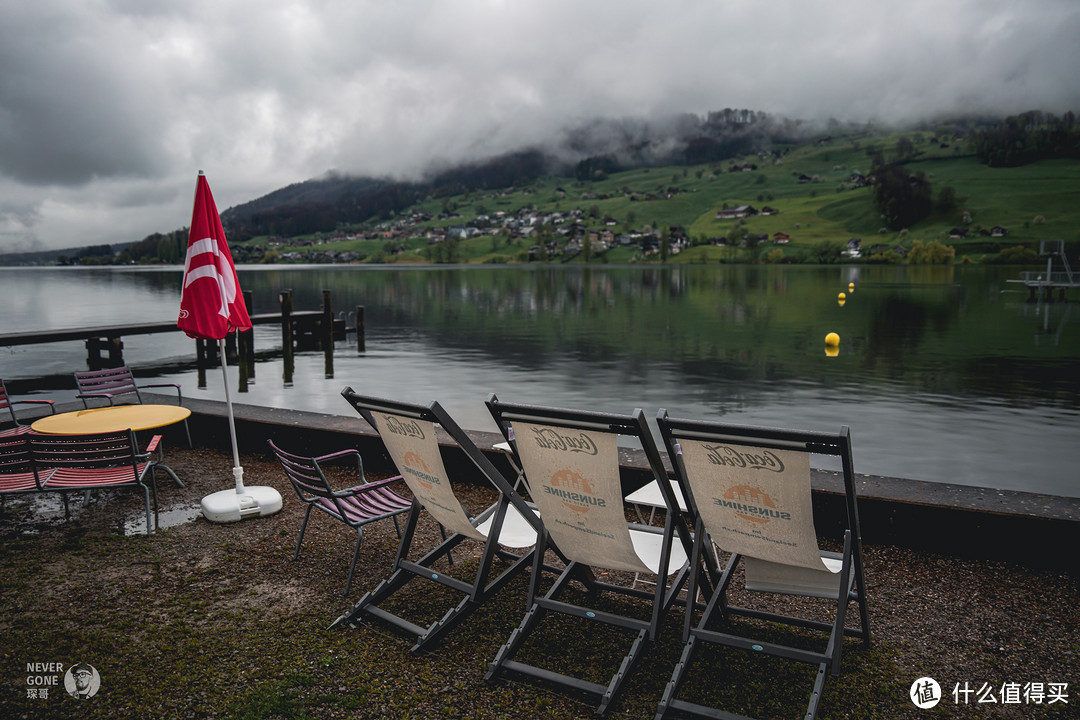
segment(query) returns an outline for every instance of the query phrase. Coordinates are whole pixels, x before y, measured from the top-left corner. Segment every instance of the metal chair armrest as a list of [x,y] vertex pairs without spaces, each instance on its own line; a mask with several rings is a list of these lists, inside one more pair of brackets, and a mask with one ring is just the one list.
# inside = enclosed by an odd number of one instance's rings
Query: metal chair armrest
[[[136,452],[136,458],[141,461],[144,460],[149,461],[153,464],[158,464],[163,462],[163,452],[162,435],[154,435],[147,445],[144,451],[140,453]],[[151,456],[156,452],[157,456],[156,459],[151,460]]]
[[313,458],[313,461],[318,465],[322,465],[329,462],[335,462],[346,458],[355,456],[357,471],[363,484],[368,484],[364,471],[362,457],[358,449],[353,448],[349,448]]
[[346,449],[313,458],[315,462],[319,463],[330,462],[353,455],[359,455],[359,451],[355,449]]
[[399,475],[387,479],[370,482],[358,486],[335,492],[335,497],[348,497],[353,495],[362,494],[379,488],[388,486],[396,482],[403,481],[403,477]]
[[83,393],[76,395],[76,399],[107,399],[112,406],[114,394],[102,392],[103,393]]
[[182,403],[181,385],[174,383],[161,383],[157,384],[138,385],[139,389],[159,388],[170,387],[175,389],[178,395],[178,403]]
[[9,404],[13,406],[20,404],[48,405],[51,414],[55,415],[56,412],[55,407],[55,401],[42,399],[40,400],[10,400]]

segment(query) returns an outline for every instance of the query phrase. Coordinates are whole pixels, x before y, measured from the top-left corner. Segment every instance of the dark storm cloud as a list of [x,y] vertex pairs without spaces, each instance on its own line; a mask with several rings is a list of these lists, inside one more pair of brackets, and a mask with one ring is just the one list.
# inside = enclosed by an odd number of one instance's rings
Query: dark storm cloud
[[135,0],[0,0],[0,249],[37,243],[51,247],[128,240],[187,224],[196,171],[205,169],[221,209],[332,169],[361,174],[417,175],[433,163],[446,163],[558,138],[562,128],[599,116],[636,120],[738,106],[798,118],[898,122],[960,112],[1079,109],[1080,5],[1073,0],[987,0],[879,2],[806,0],[537,2],[488,0],[383,2],[252,0],[196,0],[182,3]]

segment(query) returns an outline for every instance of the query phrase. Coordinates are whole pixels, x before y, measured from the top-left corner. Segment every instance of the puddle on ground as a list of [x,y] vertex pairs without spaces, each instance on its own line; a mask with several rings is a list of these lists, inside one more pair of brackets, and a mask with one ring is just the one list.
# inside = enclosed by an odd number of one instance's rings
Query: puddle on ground
[[[52,525],[64,522],[65,518],[64,506],[60,494],[31,494],[21,495],[5,498],[4,508],[5,520],[10,519],[19,527],[22,534],[37,534],[41,529],[35,525],[39,523]],[[81,496],[68,499],[73,513],[81,506],[82,500]]]
[[[6,498],[3,509],[4,523],[12,522],[23,535],[37,535],[44,526],[57,526],[66,522],[64,506],[61,496],[57,493],[15,495]],[[116,496],[110,492],[97,491],[91,495],[90,503],[84,506],[83,492],[72,492],[69,497],[71,521],[77,521],[83,513],[114,513],[118,510],[110,505]],[[159,509],[154,522],[154,529],[171,527],[190,522],[201,516],[201,505],[197,503],[174,505]],[[144,507],[139,503],[125,510],[123,516],[105,520],[125,536],[146,535],[146,516]]]
[[[154,531],[183,524],[190,522],[201,516],[201,505],[181,505],[160,509],[154,519]],[[146,521],[145,510],[137,515],[126,519],[123,525],[123,535],[146,535]]]

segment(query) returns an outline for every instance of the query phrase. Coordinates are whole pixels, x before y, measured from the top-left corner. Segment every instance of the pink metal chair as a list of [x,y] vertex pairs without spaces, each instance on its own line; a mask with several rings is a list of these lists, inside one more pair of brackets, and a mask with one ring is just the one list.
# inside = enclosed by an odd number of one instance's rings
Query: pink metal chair
[[[271,441],[267,441],[300,499],[308,505],[293,557],[298,558],[301,545],[312,510],[317,509],[355,529],[358,533],[344,594],[348,596],[362,539],[363,525],[389,517],[393,518],[399,539],[402,533],[396,516],[409,510],[412,502],[393,491],[389,486],[402,480],[401,476],[379,481],[368,482],[364,475],[360,454],[355,448],[317,457],[302,457],[284,451]],[[328,463],[355,458],[362,485],[342,490],[334,490],[320,466]]]
[[[90,371],[76,371],[74,375],[78,390],[77,398],[83,401],[84,407],[89,408],[88,399],[104,399],[111,405],[115,404],[115,399],[125,396],[134,396],[133,400],[129,397],[126,403],[143,404],[139,390],[153,388],[173,388],[177,394],[177,405],[182,405],[181,385],[174,383],[165,383],[137,385],[130,369],[126,365],[121,367]],[[193,447],[188,423],[185,418],[184,425],[189,447]]]
[[[0,435],[0,498],[13,494],[40,492],[42,483],[36,466],[33,461],[28,433],[21,432],[17,434]],[[24,425],[19,427],[26,429]]]
[[157,494],[154,476],[159,460],[151,458],[161,440],[161,435],[154,436],[144,452],[139,452],[132,430],[81,435],[50,435],[31,432],[26,435],[31,445],[33,461],[39,472],[47,476],[39,488],[44,492],[54,491],[62,494],[67,512],[67,492],[127,488],[143,490],[146,507],[147,535],[152,534],[151,511],[151,493],[155,515],[157,510]]
[[15,412],[14,405],[21,404],[43,405],[48,406],[51,414],[55,414],[55,401],[42,399],[28,400],[13,400],[8,396],[6,388],[2,379],[0,379],[0,411],[7,410],[10,414],[13,426],[4,430],[0,430],[0,437],[8,435],[14,435],[23,433],[29,430],[29,426],[21,423]]

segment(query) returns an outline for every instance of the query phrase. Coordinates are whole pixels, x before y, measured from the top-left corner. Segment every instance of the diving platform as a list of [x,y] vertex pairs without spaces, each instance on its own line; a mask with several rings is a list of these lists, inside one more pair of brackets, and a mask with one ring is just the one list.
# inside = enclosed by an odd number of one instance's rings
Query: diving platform
[[[1046,302],[1054,302],[1053,291],[1058,290],[1058,300],[1064,300],[1065,289],[1080,287],[1080,271],[1074,273],[1069,265],[1065,252],[1065,241],[1060,239],[1040,240],[1040,256],[1047,257],[1046,271],[1022,271],[1020,279],[1006,280],[1012,283],[1023,283],[1029,290],[1028,302],[1035,302],[1041,297]],[[1055,258],[1060,261],[1062,270],[1055,270],[1054,264]]]

